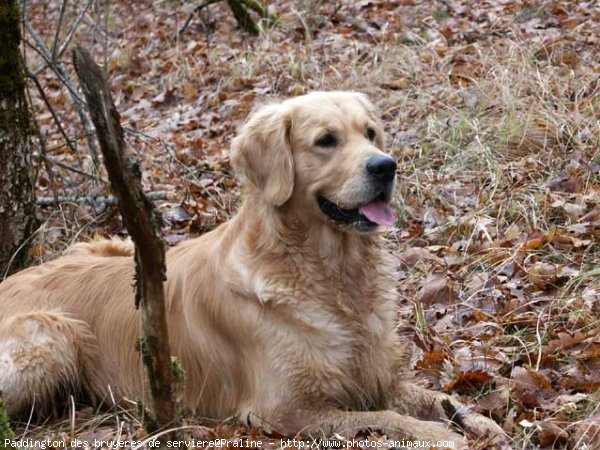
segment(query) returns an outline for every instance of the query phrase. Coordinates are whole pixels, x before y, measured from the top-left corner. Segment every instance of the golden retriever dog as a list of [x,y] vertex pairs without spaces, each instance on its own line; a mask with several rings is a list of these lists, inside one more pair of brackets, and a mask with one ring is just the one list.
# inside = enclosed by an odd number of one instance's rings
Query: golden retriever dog
[[[167,253],[166,307],[172,353],[179,358],[187,374],[180,401],[186,408],[205,418],[222,419],[237,415],[242,421],[287,433],[341,433],[351,437],[360,430],[375,429],[395,439],[453,440],[456,448],[465,447],[465,438],[452,425],[442,401],[447,399],[460,414],[466,428],[480,434],[501,435],[501,430],[493,421],[473,413],[447,395],[426,390],[410,382],[406,369],[408,344],[398,338],[394,282],[378,228],[395,223],[390,203],[394,190],[396,162],[384,152],[384,135],[374,107],[365,95],[347,92],[318,92],[261,107],[253,113],[233,143],[232,161],[247,193],[236,216],[213,231],[172,248]],[[78,391],[93,403],[144,398],[145,378],[137,343],[140,336],[140,314],[134,305],[132,248],[115,238],[76,245],[62,257],[16,274],[0,283],[0,388],[10,414],[27,413],[31,408],[50,409],[57,396]]]

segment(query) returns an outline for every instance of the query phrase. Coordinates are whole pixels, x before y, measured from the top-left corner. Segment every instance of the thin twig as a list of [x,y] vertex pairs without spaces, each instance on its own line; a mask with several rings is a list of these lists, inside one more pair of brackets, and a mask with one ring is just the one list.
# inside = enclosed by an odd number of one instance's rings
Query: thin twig
[[51,52],[51,57],[53,61],[57,61],[57,56],[58,44],[60,36],[60,33],[68,0],[63,0],[61,7],[59,18],[57,24]]
[[[67,147],[67,144],[63,143],[61,143],[47,149],[49,153],[58,150],[62,148]],[[72,139],[72,141],[77,142],[81,139],[86,137],[85,133],[81,133],[83,134],[75,135]]]
[[110,8],[110,0],[105,0],[104,22],[105,34],[103,41],[104,63],[103,71],[105,79],[109,79],[108,56],[108,39],[109,35],[108,24],[108,20]]
[[25,15],[23,15],[23,25],[33,39],[35,43],[35,45],[32,44],[23,37],[24,42],[31,48],[37,52],[44,60],[49,67],[52,63],[52,57],[39,35],[35,31],[27,19]]
[[98,182],[104,183],[108,183],[108,180],[104,179],[99,175],[89,173],[71,166],[61,162],[50,159],[45,153],[44,155],[40,154],[39,157],[41,159],[46,159],[52,164],[60,167],[66,170],[85,176]]
[[40,83],[36,76],[27,69],[26,68],[26,73],[27,77],[33,81],[42,99],[46,105],[50,112],[59,130],[66,142],[70,149],[77,155],[78,151],[62,126],[60,119],[46,95],[43,88]]
[[[36,76],[47,68],[53,71],[54,73],[67,89],[72,98],[84,104],[83,99],[79,95],[77,91],[70,82],[68,82],[56,68],[53,63],[48,54],[44,52],[44,50],[40,48],[38,42],[32,43],[27,39],[23,37],[22,41],[30,48],[36,52],[44,61],[45,65],[37,69],[33,72]],[[34,35],[32,33],[32,38]],[[36,39],[34,36],[34,41]],[[39,39],[39,36],[36,37]]]
[[[98,33],[102,38],[106,37],[106,34],[101,28],[96,21],[92,16],[91,13],[88,12],[85,16],[83,20],[86,25],[92,28],[93,33]],[[93,42],[96,43],[95,39]]]
[[173,146],[162,139],[151,136],[146,133],[127,127],[123,127],[124,131],[131,134],[143,137],[146,139],[157,142],[162,145],[168,156],[183,168],[191,179],[190,182],[195,185],[201,188],[201,190],[223,211],[227,211],[223,202],[222,204],[221,198],[216,198],[207,188],[203,186],[196,174],[197,170],[194,170],[178,158],[173,148]]
[[[93,32],[96,32],[101,35],[102,38],[106,37],[106,33],[101,28],[97,22],[92,16],[91,14],[86,14],[86,15],[83,20],[88,26],[92,28]],[[100,6],[97,7],[100,8]]]
[[35,31],[24,15],[23,20],[25,27],[35,42],[38,52],[45,60],[48,65],[67,88],[74,103],[83,128],[88,139],[88,145],[94,166],[96,171],[100,169],[100,164],[97,147],[93,138],[94,134],[84,108],[85,104],[77,92],[77,90],[74,86],[68,73],[64,68],[59,60],[53,61],[49,51],[40,37]]
[[[37,131],[38,139],[40,145],[38,158],[41,160],[43,165],[46,170],[50,184],[52,192],[55,198],[58,198],[59,194],[57,187],[56,177],[54,173],[52,161],[47,157],[46,151],[46,138],[42,132],[35,116],[31,118]],[[36,181],[39,177],[39,168],[36,174]]]
[[[46,139],[42,132],[35,114],[31,114],[31,119],[37,133],[39,142],[39,154],[48,175],[52,191],[54,196],[58,198],[58,191],[56,187],[55,175],[52,169],[52,162],[46,157],[47,152]],[[29,85],[27,85],[26,93],[30,111],[34,111],[33,103]],[[37,180],[39,176],[39,167],[35,174],[35,182],[37,185]],[[27,67],[23,59],[24,64],[23,67]]]
[[[118,204],[118,199],[114,196],[59,196],[57,197],[39,197],[36,199],[36,203],[41,206],[51,206],[63,203],[90,204],[97,206],[112,206]],[[164,191],[158,191],[156,192],[150,192],[146,193],[147,198],[151,200],[164,200],[168,198],[168,192]]]
[[178,38],[187,28],[191,22],[194,16],[198,13],[203,9],[208,6],[215,3],[221,2],[223,0],[205,0],[205,1],[195,6],[180,29],[175,33],[175,38]]
[[85,6],[74,21],[72,23],[66,35],[64,42],[62,43],[58,52],[58,57],[59,59],[67,48],[79,25],[83,19],[87,11],[94,1],[95,0],[89,0]]

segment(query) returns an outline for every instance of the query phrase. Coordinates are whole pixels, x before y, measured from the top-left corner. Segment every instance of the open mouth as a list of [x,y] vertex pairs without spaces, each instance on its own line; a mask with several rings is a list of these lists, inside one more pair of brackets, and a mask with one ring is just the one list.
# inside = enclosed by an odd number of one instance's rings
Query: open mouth
[[333,221],[337,223],[347,225],[362,230],[368,230],[373,229],[380,225],[393,225],[395,221],[394,213],[383,193],[381,193],[371,201],[357,207],[349,209],[343,208],[335,203],[320,195],[317,198],[321,211]]

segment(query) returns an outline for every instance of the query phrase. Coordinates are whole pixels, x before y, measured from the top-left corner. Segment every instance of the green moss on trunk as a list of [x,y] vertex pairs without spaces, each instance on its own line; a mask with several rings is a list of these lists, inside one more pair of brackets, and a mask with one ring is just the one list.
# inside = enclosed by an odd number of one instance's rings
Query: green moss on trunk
[[17,0],[0,0],[0,279],[7,273],[11,273],[23,267],[26,263],[29,238],[36,224],[35,217],[35,204],[31,155],[31,138],[32,129],[25,92],[25,75],[20,52],[20,16]]
[[2,44],[0,47],[0,98],[16,95],[24,89],[25,83],[25,79],[21,65],[20,44],[20,15],[17,1],[13,0],[0,0],[0,41]]
[[247,10],[245,5],[239,0],[226,0],[237,21],[240,27],[250,34],[255,35],[259,35],[259,29]]
[[13,440],[15,436],[11,428],[7,412],[3,401],[0,398],[0,449],[6,448],[5,443],[5,439]]

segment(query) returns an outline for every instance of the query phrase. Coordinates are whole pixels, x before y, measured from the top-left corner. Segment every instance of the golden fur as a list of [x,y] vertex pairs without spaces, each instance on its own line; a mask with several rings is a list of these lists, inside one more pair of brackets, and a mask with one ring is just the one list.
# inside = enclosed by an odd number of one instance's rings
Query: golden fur
[[[372,155],[383,155],[383,133],[371,103],[360,93],[315,93],[257,109],[233,144],[233,161],[248,194],[236,217],[213,231],[167,251],[166,305],[172,351],[181,361],[188,375],[180,398],[184,406],[202,416],[220,420],[235,415],[246,421],[290,433],[318,431],[352,434],[370,426],[396,438],[453,439],[461,448],[465,439],[449,427],[440,401],[448,396],[419,388],[404,379],[406,344],[395,334],[396,318],[391,269],[376,232],[364,233],[333,223],[320,210],[315,199],[319,193],[347,209],[366,199],[365,160]],[[119,398],[142,399],[145,377],[136,344],[140,334],[140,317],[134,306],[134,265],[130,245],[114,239],[76,245],[61,258],[23,271],[0,283],[0,387],[12,415],[28,410],[35,401],[36,408],[48,408],[57,391],[72,388],[83,392],[95,403]],[[469,426],[500,434],[494,422],[461,409]],[[335,148],[316,148],[314,142],[324,131],[335,131],[340,142]],[[377,131],[372,142],[365,135],[366,125]]]

